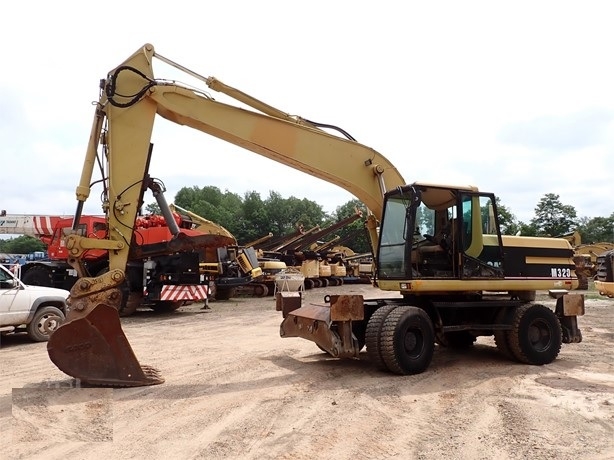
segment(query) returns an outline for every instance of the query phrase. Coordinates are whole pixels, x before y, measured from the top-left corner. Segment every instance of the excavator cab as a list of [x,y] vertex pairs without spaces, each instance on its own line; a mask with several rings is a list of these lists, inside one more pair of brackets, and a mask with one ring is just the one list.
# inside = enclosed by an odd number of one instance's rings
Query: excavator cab
[[487,278],[503,278],[503,245],[496,214],[495,195],[480,192],[471,188],[462,189],[420,184],[416,183],[390,192],[385,197],[385,206],[380,232],[380,248],[377,260],[377,279],[382,280],[456,279]]

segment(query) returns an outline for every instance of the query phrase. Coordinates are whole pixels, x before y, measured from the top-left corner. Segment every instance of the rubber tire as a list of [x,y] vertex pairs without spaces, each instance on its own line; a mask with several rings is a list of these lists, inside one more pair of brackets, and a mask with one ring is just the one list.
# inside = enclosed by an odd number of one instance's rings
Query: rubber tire
[[515,311],[512,326],[512,330],[509,335],[509,343],[512,354],[519,361],[526,364],[539,365],[548,364],[555,360],[559,353],[562,343],[562,329],[559,321],[554,312],[545,306],[537,304],[527,304],[521,306]]
[[134,314],[141,305],[143,301],[143,297],[142,293],[138,292],[130,292],[125,302],[120,305],[118,312],[120,317],[126,317]]
[[255,297],[266,297],[268,294],[268,287],[264,284],[255,284],[253,289],[253,293]]
[[381,332],[380,344],[382,357],[389,371],[401,375],[419,374],[427,369],[432,361],[435,345],[435,335],[432,322],[426,311],[417,307],[403,306],[395,309],[386,317]]
[[[498,350],[502,355],[508,359],[512,360],[516,359],[510,348],[509,341],[510,331],[506,330],[494,330],[493,334],[495,343]],[[504,322],[504,318],[507,312],[506,308],[502,308],[497,315],[495,320],[497,324],[501,324]]]
[[46,267],[38,265],[39,266],[34,266],[28,270],[22,275],[21,280],[24,284],[28,285],[50,287],[54,287],[50,270]]
[[386,305],[377,309],[370,318],[367,324],[365,334],[365,341],[367,349],[367,354],[371,362],[380,370],[387,370],[387,367],[382,357],[380,344],[381,332],[384,322],[389,314],[395,309],[398,308],[398,305]]
[[[47,306],[38,309],[31,321],[26,328],[29,338],[37,342],[43,342],[48,341],[50,336],[65,320],[65,314],[59,309],[52,306]],[[41,331],[39,326],[46,321],[56,321],[48,333]]]

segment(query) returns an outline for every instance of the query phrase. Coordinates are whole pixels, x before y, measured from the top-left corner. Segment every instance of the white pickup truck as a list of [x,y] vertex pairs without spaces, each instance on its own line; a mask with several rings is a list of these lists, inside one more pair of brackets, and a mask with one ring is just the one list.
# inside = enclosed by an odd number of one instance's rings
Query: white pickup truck
[[26,285],[13,275],[4,265],[0,264],[0,334],[4,335],[25,330],[32,340],[42,342],[48,340],[51,333],[58,328],[65,318],[67,311],[66,301],[69,294],[67,290],[46,287]]

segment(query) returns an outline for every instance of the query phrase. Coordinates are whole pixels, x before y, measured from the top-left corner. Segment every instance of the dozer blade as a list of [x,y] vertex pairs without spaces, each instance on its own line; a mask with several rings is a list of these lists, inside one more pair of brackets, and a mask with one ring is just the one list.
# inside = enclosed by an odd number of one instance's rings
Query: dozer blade
[[83,382],[94,385],[131,387],[161,384],[164,380],[155,368],[140,365],[121,327],[118,310],[106,304],[98,304],[85,315],[66,322],[51,335],[47,345],[49,357],[56,366],[65,373]]

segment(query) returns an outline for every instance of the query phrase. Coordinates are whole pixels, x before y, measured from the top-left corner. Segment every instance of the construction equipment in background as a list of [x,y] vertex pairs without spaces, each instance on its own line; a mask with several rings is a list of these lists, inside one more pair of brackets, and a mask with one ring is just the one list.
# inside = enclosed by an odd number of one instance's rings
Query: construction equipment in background
[[[189,250],[163,249],[173,236],[163,216],[151,215],[137,217],[133,236],[135,242],[132,246],[127,270],[128,282],[122,294],[123,299],[119,307],[120,316],[132,315],[140,306],[148,307],[156,311],[173,311],[186,302],[202,301],[208,297],[209,279],[199,273],[200,252],[204,258],[215,249],[215,245],[232,243],[233,239],[221,233],[206,237],[204,244],[197,243],[204,235],[199,231],[193,231],[191,222],[174,213],[173,221],[176,226],[184,231],[184,244]],[[0,234],[24,234],[37,238],[47,246],[47,257],[27,259],[21,267],[20,278],[27,285],[44,286],[70,290],[78,279],[77,272],[67,261],[72,256],[63,238],[73,227],[73,216],[4,214],[0,219]],[[91,239],[105,240],[107,236],[107,225],[105,216],[85,215],[80,217],[76,232]],[[87,273],[95,275],[108,271],[108,250],[93,247],[85,252],[82,259],[82,264]]]
[[[109,225],[105,240],[94,239],[78,234],[76,226],[65,240],[72,254],[69,260],[81,278],[71,289],[71,308],[65,323],[53,333],[47,346],[50,358],[64,373],[91,385],[137,386],[159,384],[164,381],[157,369],[140,365],[121,328],[117,308],[129,265],[135,222],[149,178],[153,125],[157,114],[177,124],[186,125],[336,185],[353,194],[369,211],[366,221],[374,256],[373,283],[383,290],[397,292],[400,296],[365,299],[360,295],[329,295],[323,304],[301,305],[300,301],[286,302],[281,292],[278,305],[282,313],[280,336],[306,338],[335,358],[357,358],[366,343],[368,358],[379,368],[401,375],[424,372],[431,364],[436,342],[445,347],[470,347],[478,336],[493,336],[500,352],[516,361],[537,366],[552,362],[558,356],[562,343],[577,343],[583,339],[576,318],[584,313],[584,296],[568,292],[577,287],[571,243],[563,239],[501,235],[495,195],[470,186],[454,186],[415,182],[407,184],[395,167],[380,152],[359,143],[342,129],[291,116],[217,80],[204,77],[156,53],[152,45],[146,44],[102,79],[82,173],[76,190],[77,204],[74,221],[78,223],[93,183],[103,183],[103,205]],[[210,89],[219,91],[256,110],[249,110],[216,101],[206,91],[153,77],[154,57],[206,83]],[[109,272],[90,278],[82,265],[83,256],[92,248],[109,250]],[[557,298],[555,310],[534,302],[537,290],[548,290]],[[103,181],[91,182],[95,164],[99,165]],[[160,206],[166,221],[173,219],[167,206]],[[345,138],[325,132],[322,128],[338,130]],[[173,233],[172,246],[182,235]]]
[[341,285],[345,276],[345,268],[338,260],[332,261],[326,256],[327,252],[318,248],[320,242],[325,249],[322,239],[334,232],[360,219],[363,213],[355,209],[355,213],[323,229],[318,226],[305,230],[300,225],[295,232],[277,239],[266,246],[257,248],[262,257],[279,260],[299,271],[303,274],[305,289]]
[[597,258],[597,271],[595,281],[595,287],[599,294],[610,298],[614,298],[614,250],[610,250],[600,254]]
[[574,250],[573,260],[575,265],[575,269],[579,282],[578,290],[587,290],[589,287],[589,281],[596,279],[598,268],[598,257],[610,250],[614,250],[614,243],[607,242],[587,243],[582,243],[581,234],[577,231],[558,236],[569,241]]
[[252,246],[242,247],[238,245],[235,237],[224,227],[171,202],[168,209],[193,223],[190,229],[209,235],[221,235],[228,239],[232,244],[222,247],[218,247],[215,254],[209,253],[203,254],[199,265],[200,274],[206,276],[210,283],[212,297],[218,300],[227,300],[235,296],[238,288],[261,280],[264,276],[262,268],[260,268],[256,252]]
[[344,246],[336,246],[331,250],[337,253],[342,261],[346,269],[346,275],[344,279],[344,283],[370,284],[372,282],[373,264],[373,258],[371,253],[356,253],[351,249]]
[[[362,212],[356,209],[353,214],[334,223],[325,228],[319,230],[305,236],[298,241],[290,245],[285,248],[285,257],[291,258],[293,263],[289,264],[300,270],[305,276],[305,288],[318,287],[337,286],[343,284],[344,266],[340,265],[337,261],[331,263],[325,252],[317,250],[317,243],[334,232],[356,221],[362,217]],[[313,273],[316,275],[310,278],[307,275]],[[336,272],[333,276],[333,270]]]
[[191,228],[205,234],[220,235],[224,236],[234,243],[231,244],[237,246],[237,242],[234,235],[221,225],[213,222],[205,218],[174,203],[169,203],[169,208],[172,212],[182,216],[186,220],[191,222],[192,224]]

